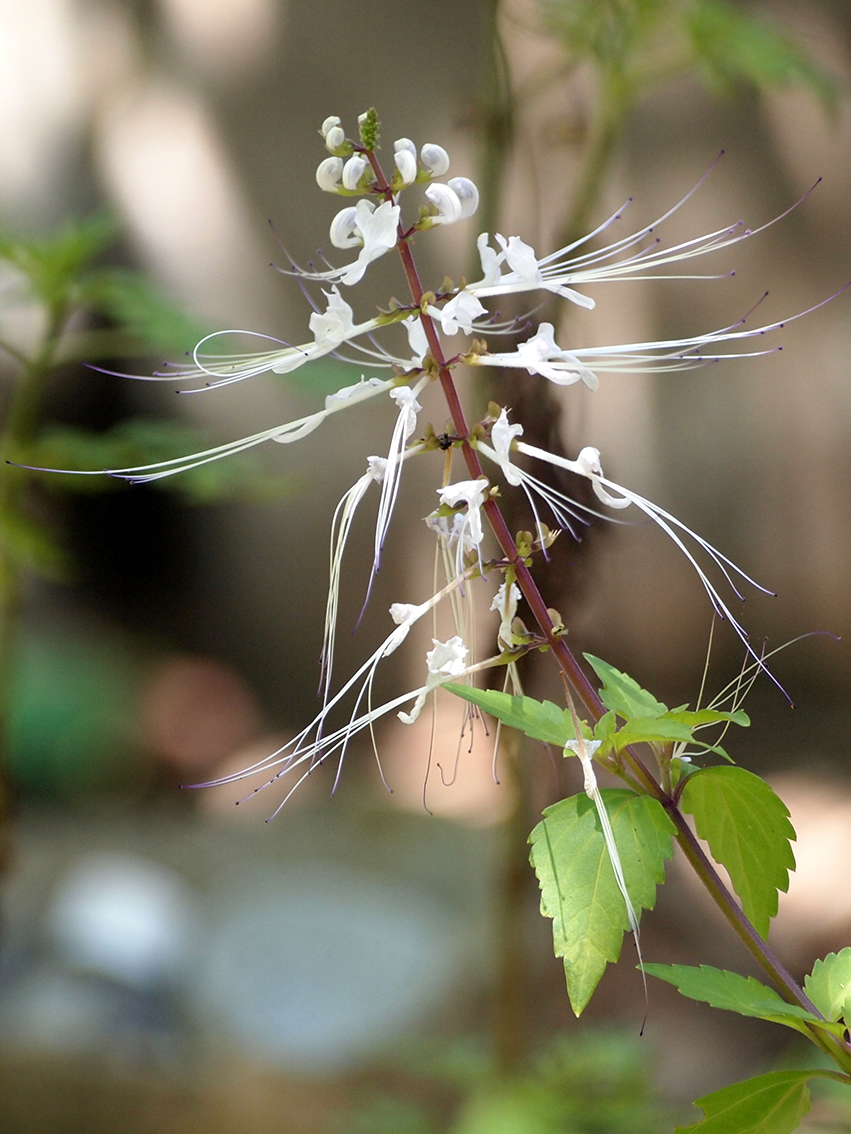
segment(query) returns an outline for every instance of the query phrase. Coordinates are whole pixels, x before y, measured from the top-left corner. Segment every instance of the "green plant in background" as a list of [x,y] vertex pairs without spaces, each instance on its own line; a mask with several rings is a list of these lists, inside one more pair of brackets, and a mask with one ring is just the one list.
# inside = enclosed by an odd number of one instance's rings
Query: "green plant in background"
[[[30,239],[0,233],[0,349],[13,366],[0,429],[3,469],[0,485],[0,748],[5,754],[10,732],[8,696],[13,682],[26,575],[31,572],[61,581],[69,570],[66,554],[54,536],[41,493],[120,490],[124,485],[113,478],[49,477],[31,466],[70,469],[162,460],[205,441],[204,432],[165,418],[131,417],[103,431],[52,423],[44,417],[48,385],[71,379],[74,364],[174,352],[199,338],[200,328],[138,273],[104,265],[105,256],[118,235],[115,223],[103,214],[68,225],[51,236]],[[282,482],[262,473],[256,463],[203,467],[176,481],[163,481],[161,487],[175,489],[186,499],[198,503],[230,497],[258,498],[280,490]]]

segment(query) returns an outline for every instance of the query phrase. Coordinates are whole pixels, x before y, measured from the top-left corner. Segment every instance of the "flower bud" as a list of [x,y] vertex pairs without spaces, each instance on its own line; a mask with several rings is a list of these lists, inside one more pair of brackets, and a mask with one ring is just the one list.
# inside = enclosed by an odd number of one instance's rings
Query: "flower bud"
[[434,177],[442,176],[449,170],[450,164],[449,154],[439,145],[427,143],[422,146],[420,153],[420,161],[423,167]]
[[417,153],[415,144],[409,138],[402,138],[394,141],[394,153],[398,154],[401,151],[405,150],[411,153],[416,160]]
[[327,149],[333,152],[345,144],[345,133],[341,126],[334,126],[330,128],[325,136],[325,144]]
[[324,139],[326,139],[331,129],[340,126],[341,122],[340,118],[336,116],[328,116],[323,122],[320,131]]
[[406,187],[415,181],[417,174],[417,162],[416,155],[406,148],[397,150],[395,157],[395,163],[402,183],[402,187]]
[[343,159],[334,155],[323,160],[319,165],[316,171],[316,179],[319,186],[324,192],[337,192],[343,168]]
[[447,184],[456,194],[460,201],[462,219],[472,216],[477,209],[479,201],[479,194],[476,186],[470,179],[463,177],[457,177],[449,180]]
[[358,154],[353,154],[344,165],[342,171],[342,180],[344,188],[351,191],[356,190],[359,182],[368,164],[365,158]]
[[425,193],[430,202],[437,208],[438,214],[430,218],[433,224],[453,224],[462,218],[462,208],[460,199],[454,190],[443,184],[430,184],[425,188]]

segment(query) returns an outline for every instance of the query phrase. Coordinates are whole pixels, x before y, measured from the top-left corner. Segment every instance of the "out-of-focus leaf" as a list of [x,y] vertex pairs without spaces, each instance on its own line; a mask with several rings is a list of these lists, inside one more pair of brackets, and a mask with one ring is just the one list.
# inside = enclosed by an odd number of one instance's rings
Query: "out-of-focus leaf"
[[696,1100],[695,1105],[704,1111],[704,1119],[687,1127],[677,1127],[674,1134],[792,1134],[811,1106],[809,1089],[805,1083],[818,1072],[789,1070],[768,1073],[727,1087]]
[[191,349],[206,332],[196,321],[185,315],[178,305],[138,273],[117,269],[92,272],[81,284],[80,299],[90,310],[106,316],[137,339],[140,346],[151,350],[184,352]]
[[765,16],[754,16],[726,0],[697,0],[688,12],[686,24],[695,54],[716,84],[727,87],[743,82],[760,89],[799,85],[813,93],[829,108],[835,107],[839,91],[838,80],[795,44],[790,36]]
[[64,552],[53,540],[45,527],[19,511],[8,509],[0,514],[0,535],[6,551],[19,567],[31,569],[50,579],[61,580],[65,576],[69,563]]
[[104,214],[97,214],[91,217],[68,225],[49,238],[14,238],[0,234],[0,258],[9,261],[26,277],[34,295],[49,306],[71,297],[71,291],[93,259],[116,237],[116,226],[113,220]]
[[[76,471],[125,469],[154,464],[209,448],[212,442],[204,433],[175,421],[139,418],[125,421],[100,434],[75,427],[54,427],[46,430],[18,461],[41,469]],[[152,482],[157,488],[183,495],[190,503],[209,503],[233,499],[259,501],[277,498],[293,490],[292,480],[264,470],[263,465],[254,453],[239,453],[222,460],[214,461]],[[99,492],[125,485],[126,481],[106,475],[85,476],[36,471],[48,488],[71,492]]]

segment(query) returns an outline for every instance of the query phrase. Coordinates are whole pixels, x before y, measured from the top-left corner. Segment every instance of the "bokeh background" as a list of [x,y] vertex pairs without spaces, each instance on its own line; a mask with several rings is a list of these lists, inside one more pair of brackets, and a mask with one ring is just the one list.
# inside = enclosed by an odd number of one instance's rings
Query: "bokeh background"
[[[557,1087],[579,1099],[606,1059],[621,1072],[610,1094],[629,1100],[637,1131],[664,1121],[630,1094],[645,1075],[681,1119],[694,1096],[786,1056],[767,1026],[732,1024],[655,987],[642,1041],[643,992],[629,962],[607,975],[585,1023],[573,1020],[527,870],[518,880],[518,780],[537,811],[567,786],[547,752],[523,753],[523,773],[492,783],[490,738],[464,746],[452,786],[427,769],[430,725],[381,735],[389,796],[367,751],[353,750],[333,799],[330,776],[311,778],[271,825],[275,787],[235,809],[236,789],[180,792],[177,785],[240,769],[274,749],[314,712],[330,517],[337,499],[386,441],[392,416],[368,409],[354,422],[337,419],[294,449],[272,446],[257,459],[264,490],[201,502],[146,486],[76,494],[34,482],[27,506],[66,554],[54,579],[26,571],[9,697],[8,796],[0,977],[0,1092],[8,1131],[486,1130],[496,1047],[500,1084],[533,1083],[529,1054],[560,1036],[585,1079]],[[268,265],[314,257],[338,204],[315,188],[322,119],[378,107],[384,137],[444,144],[458,173],[486,188],[487,224],[548,251],[574,222],[598,223],[630,196],[633,227],[652,221],[687,193],[724,150],[706,185],[662,231],[670,243],[741,220],[756,228],[820,185],[783,221],[711,262],[717,281],[598,285],[595,312],[566,312],[559,342],[641,341],[732,324],[769,292],[751,318],[769,323],[822,303],[851,278],[851,10],[840,0],[732,4],[734,13],[775,20],[811,67],[749,81],[682,54],[682,3],[597,5],[613,27],[634,11],[660,9],[588,208],[579,200],[600,125],[604,69],[555,33],[571,3],[237,0],[0,0],[0,229],[38,237],[105,208],[118,222],[106,262],[140,271],[201,331],[235,326],[298,341],[309,311],[296,285]],[[841,295],[771,339],[783,352],[672,376],[607,376],[598,391],[524,389],[571,454],[587,443],[601,449],[607,474],[667,507],[779,596],[749,594],[741,615],[758,649],[819,631],[777,655],[773,668],[796,707],[765,679],[750,694],[751,734],[736,739],[735,758],[776,781],[799,831],[799,867],[771,938],[796,972],[849,940],[851,901],[841,876],[851,848],[851,793],[847,761],[851,555],[851,297]],[[694,575],[656,529],[640,524],[593,531],[555,560],[546,580],[575,645],[626,669],[668,703],[695,701],[710,633],[710,609]],[[328,378],[265,376],[200,397],[67,365],[50,376],[41,421],[104,431],[125,420],[167,417],[223,442],[310,411]],[[432,480],[414,473],[407,483],[370,613],[354,638],[341,632],[340,674],[381,641],[388,602],[426,597],[432,556],[417,518],[432,508]],[[645,957],[745,966],[726,930],[675,863],[657,912],[646,920]],[[419,241],[421,269],[435,281],[467,271],[480,222]],[[26,346],[39,341],[40,315],[5,264],[0,279],[2,339]],[[367,523],[352,546],[343,624],[354,625],[368,575]],[[741,666],[741,644],[716,627],[708,689],[719,689]],[[358,301],[363,312],[404,286],[386,263],[371,267]],[[382,679],[385,691],[420,681],[421,649]],[[438,715],[438,750],[456,754],[458,722],[451,709]],[[20,375],[13,356],[0,353],[5,407]],[[494,388],[470,384],[470,404],[483,413]],[[588,1129],[575,1114],[536,1129]],[[143,375],[161,358],[124,363]]]

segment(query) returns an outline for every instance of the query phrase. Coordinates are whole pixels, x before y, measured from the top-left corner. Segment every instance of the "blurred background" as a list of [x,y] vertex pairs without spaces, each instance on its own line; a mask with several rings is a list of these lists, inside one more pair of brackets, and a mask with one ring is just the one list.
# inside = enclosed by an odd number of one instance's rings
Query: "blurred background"
[[[451,787],[428,764],[430,724],[381,732],[388,795],[369,751],[352,749],[335,796],[330,774],[307,781],[272,825],[276,786],[235,808],[246,789],[177,790],[259,761],[315,714],[330,515],[368,453],[385,448],[393,415],[367,408],[353,426],[341,416],[293,449],[271,445],[212,473],[145,486],[35,476],[3,464],[0,660],[5,770],[0,989],[0,1094],[6,1131],[386,1131],[401,1134],[657,1129],[694,1118],[692,1097],[791,1057],[766,1024],[722,1019],[664,987],[651,989],[648,1026],[629,944],[580,1023],[573,1019],[526,859],[525,838],[543,808],[572,787],[547,751],[529,748],[493,783],[491,737],[465,741]],[[0,363],[4,459],[73,469],[139,464],[234,439],[309,412],[347,380],[335,362],[189,397],[89,367],[148,375],[213,329],[242,328],[297,342],[310,312],[295,283],[269,266],[314,258],[340,203],[315,188],[322,120],[378,108],[386,154],[397,136],[441,144],[483,193],[479,217],[417,243],[424,279],[474,272],[477,232],[518,233],[542,254],[593,228],[631,196],[624,233],[656,219],[687,193],[724,150],[706,185],[661,231],[668,244],[740,221],[757,228],[819,185],[783,222],[699,267],[719,280],[597,285],[597,310],[557,313],[559,343],[588,345],[688,335],[737,322],[767,293],[752,320],[786,319],[836,294],[851,277],[851,11],[845,1],[587,0],[378,0],[360,5],[330,0],[0,0]],[[604,376],[599,391],[468,383],[474,418],[493,396],[570,455],[589,443],[601,449],[606,474],[670,510],[774,592],[749,594],[740,615],[756,647],[770,650],[811,631],[772,663],[795,708],[765,679],[749,695],[753,727],[730,748],[737,761],[769,777],[792,809],[800,864],[771,936],[796,974],[850,939],[851,901],[840,870],[851,849],[851,780],[848,769],[851,607],[851,297],[841,295],[771,338],[783,351],[676,375]],[[546,574],[547,600],[564,614],[572,645],[624,668],[669,705],[696,700],[710,634],[710,610],[694,573],[652,524],[590,529],[578,545],[564,536]],[[364,521],[348,553],[338,674],[354,669],[384,637],[387,605],[430,594],[431,549],[418,518],[433,508],[432,473],[410,470],[368,616],[352,637],[368,576],[370,525]],[[747,967],[732,938],[675,861],[642,943],[646,959]],[[356,291],[359,318],[405,286],[387,256]],[[742,666],[741,643],[716,627],[707,690],[719,690]],[[377,684],[376,696],[421,683],[419,645]],[[454,761],[460,719],[450,705],[437,716],[437,749]],[[529,687],[558,695],[543,667]],[[435,400],[426,406],[439,432],[444,414]]]

